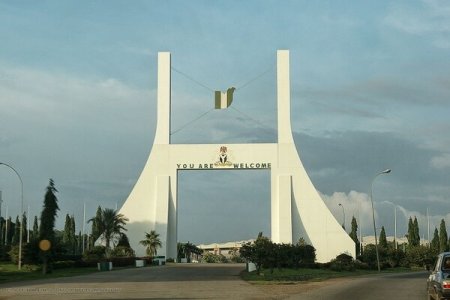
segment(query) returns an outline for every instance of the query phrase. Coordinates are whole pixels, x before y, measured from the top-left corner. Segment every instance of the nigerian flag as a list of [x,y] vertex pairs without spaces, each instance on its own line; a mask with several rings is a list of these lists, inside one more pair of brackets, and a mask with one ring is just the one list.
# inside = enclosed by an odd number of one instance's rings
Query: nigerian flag
[[234,87],[232,87],[226,90],[226,92],[216,91],[215,92],[215,109],[223,109],[228,108],[231,104],[233,100],[233,94],[235,90],[235,88]]

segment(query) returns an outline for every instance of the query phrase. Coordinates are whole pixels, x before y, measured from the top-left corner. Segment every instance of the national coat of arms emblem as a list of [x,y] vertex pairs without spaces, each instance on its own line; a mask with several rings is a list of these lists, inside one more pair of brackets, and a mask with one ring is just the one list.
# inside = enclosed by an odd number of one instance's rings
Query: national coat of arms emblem
[[231,163],[228,159],[228,153],[227,155],[228,150],[226,146],[222,146],[220,147],[219,156],[219,161],[217,161],[214,165],[218,167],[228,167],[232,165],[232,161]]

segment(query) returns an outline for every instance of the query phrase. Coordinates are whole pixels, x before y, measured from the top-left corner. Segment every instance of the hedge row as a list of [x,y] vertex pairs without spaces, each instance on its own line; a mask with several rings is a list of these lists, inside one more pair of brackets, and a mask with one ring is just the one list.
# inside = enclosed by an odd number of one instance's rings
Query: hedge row
[[152,257],[113,257],[113,258],[98,260],[89,259],[67,260],[58,260],[53,263],[53,267],[56,269],[75,267],[96,267],[99,262],[105,261],[112,262],[113,267],[123,267],[134,266],[136,260],[144,260],[148,266],[152,264]]

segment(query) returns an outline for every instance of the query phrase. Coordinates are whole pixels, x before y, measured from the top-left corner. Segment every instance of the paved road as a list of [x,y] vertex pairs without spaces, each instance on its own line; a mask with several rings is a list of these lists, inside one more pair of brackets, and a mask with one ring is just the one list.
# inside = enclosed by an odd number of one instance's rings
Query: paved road
[[426,299],[426,279],[428,276],[428,272],[417,272],[413,273],[408,273],[391,275],[373,276],[361,278],[354,278],[350,280],[337,280],[318,289],[310,290],[310,291],[289,297],[289,299],[300,299],[304,300],[313,299],[322,299],[345,300],[351,299],[366,300],[388,300],[392,299],[399,300],[405,300]]
[[265,295],[255,287],[241,280],[238,274],[246,268],[244,264],[235,265],[231,264],[216,265],[212,264],[176,264],[167,266],[126,269],[108,272],[97,272],[92,274],[74,277],[5,284],[0,285],[0,299],[43,299],[47,300],[56,299],[214,299],[264,299]]
[[252,285],[239,279],[239,273],[244,269],[245,265],[187,264],[177,264],[161,267],[137,268],[106,272],[101,272],[75,277],[12,283],[0,285],[0,299],[43,299],[47,300],[58,299],[336,299],[356,299],[360,300],[381,299],[385,300],[394,299],[425,299],[425,286],[426,273],[405,274],[351,279],[347,278],[333,280],[325,282],[314,282],[286,285]]

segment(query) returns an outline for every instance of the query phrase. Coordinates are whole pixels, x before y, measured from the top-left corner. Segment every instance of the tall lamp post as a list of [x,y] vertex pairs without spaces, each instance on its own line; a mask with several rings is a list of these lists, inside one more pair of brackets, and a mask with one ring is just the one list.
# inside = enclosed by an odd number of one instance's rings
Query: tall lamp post
[[341,203],[337,204],[342,207],[343,215],[343,225],[342,226],[345,231],[345,211],[344,207]]
[[394,203],[394,244],[396,251],[397,249],[397,207]]
[[21,270],[21,266],[22,262],[21,263],[22,257],[22,247],[23,223],[23,182],[21,177],[17,171],[11,166],[5,163],[0,162],[0,165],[3,165],[9,168],[14,171],[14,172],[18,177],[20,181],[21,185],[21,206],[20,215],[22,219],[20,223],[20,228],[19,245],[18,264],[18,270]]
[[373,224],[375,239],[375,243],[377,262],[378,272],[380,272],[381,271],[380,266],[379,253],[378,249],[378,245],[376,229],[374,213],[374,207],[372,195],[373,193],[373,184],[375,180],[378,176],[383,174],[387,174],[391,172],[391,169],[387,169],[383,171],[376,174],[371,183],[370,197],[371,201],[372,208]]
[[394,246],[397,251],[398,246],[397,248],[397,205],[395,203],[387,202],[388,203],[393,205],[394,207]]

